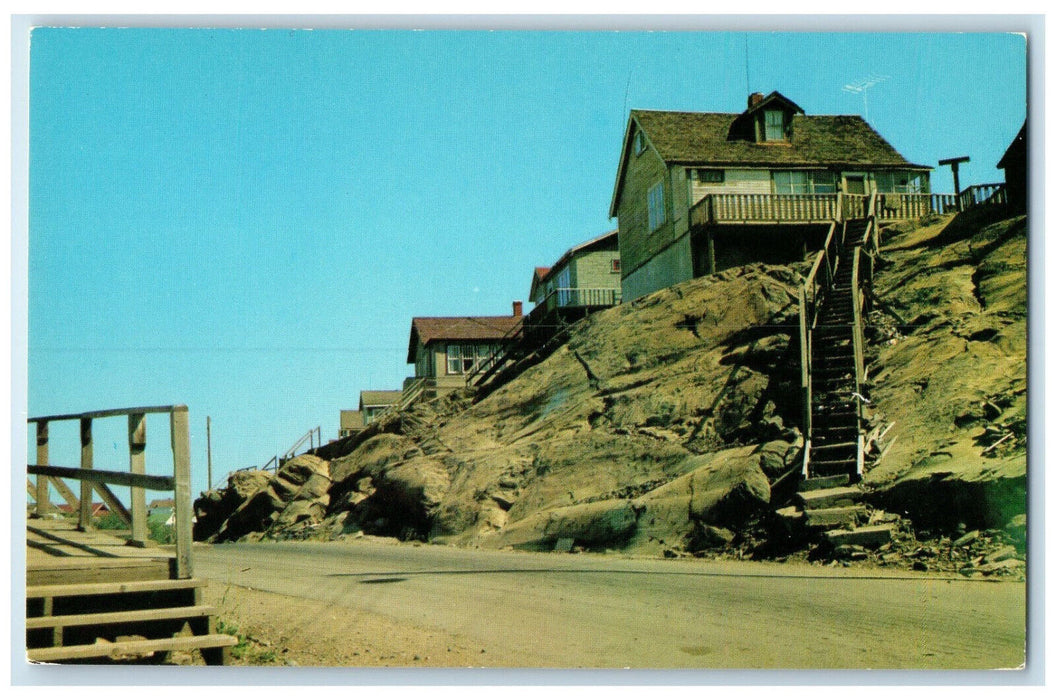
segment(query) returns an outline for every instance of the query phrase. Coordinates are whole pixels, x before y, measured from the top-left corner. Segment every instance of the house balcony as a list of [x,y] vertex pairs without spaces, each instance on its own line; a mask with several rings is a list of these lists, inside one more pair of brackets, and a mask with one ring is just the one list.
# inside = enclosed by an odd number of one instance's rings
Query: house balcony
[[622,297],[621,290],[612,288],[558,288],[550,292],[546,297],[536,304],[535,308],[526,316],[523,326],[524,337],[530,344],[551,337],[562,324],[570,323],[595,311],[618,305]]
[[[841,193],[825,194],[709,194],[691,207],[689,213],[690,226],[700,228],[717,225],[823,224],[868,216],[871,196]],[[909,193],[877,193],[876,212],[877,219],[884,221],[917,219],[934,213],[939,214],[952,213],[981,205],[1004,204],[1007,198],[1003,184],[974,185],[957,194]]]

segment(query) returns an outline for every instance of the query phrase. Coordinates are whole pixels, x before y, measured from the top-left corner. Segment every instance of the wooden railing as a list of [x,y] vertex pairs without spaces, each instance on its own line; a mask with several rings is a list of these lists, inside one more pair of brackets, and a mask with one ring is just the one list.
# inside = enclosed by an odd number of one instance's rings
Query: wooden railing
[[764,223],[818,223],[866,218],[869,214],[870,202],[875,199],[875,218],[881,221],[908,220],[917,219],[933,214],[951,214],[978,206],[1008,203],[1004,184],[996,183],[970,186],[958,194],[914,193],[878,193],[863,195],[842,193],[824,194],[708,194],[689,209],[690,226],[704,226],[712,224]]
[[544,299],[540,301],[528,316],[528,326],[535,319],[557,308],[592,307],[607,307],[619,304],[622,296],[620,289],[610,288],[558,288],[551,291]]
[[495,350],[483,361],[478,361],[466,375],[466,387],[478,386],[492,376],[517,353],[524,336],[524,327],[527,317],[511,328],[496,345]]
[[1007,191],[1003,183],[991,183],[971,186],[960,193],[958,202],[962,211],[980,205],[987,205],[1008,204]]
[[690,224],[697,226],[719,223],[756,222],[760,223],[775,222],[810,222],[821,223],[841,219],[839,211],[841,196],[837,194],[708,194],[690,209]]
[[[191,558],[192,524],[188,411],[184,405],[119,409],[29,418],[27,423],[36,425],[36,463],[27,465],[27,475],[37,476],[35,484],[30,479],[30,492],[35,501],[32,514],[41,517],[54,515],[55,507],[51,501],[50,490],[53,486],[69,506],[78,512],[78,530],[89,531],[93,528],[92,515],[93,492],[98,493],[109,508],[131,528],[129,545],[146,547],[148,538],[146,490],[174,492],[176,559],[176,577],[183,579],[193,577]],[[127,416],[130,471],[110,471],[94,469],[93,421],[100,419]],[[169,415],[173,468],[173,476],[146,475],[145,455],[146,445],[146,415],[160,413]],[[64,421],[78,421],[80,429],[80,468],[55,466],[49,463],[49,425]],[[130,508],[125,506],[111,489],[110,485],[130,487]],[[62,479],[72,479],[80,482],[79,499]]]
[[799,332],[800,338],[802,413],[803,433],[807,442],[804,452],[804,474],[805,476],[809,457],[809,442],[812,426],[812,352],[813,329],[816,325],[819,307],[824,295],[833,285],[837,252],[842,243],[842,228],[837,235],[838,225],[832,222],[821,249],[816,256],[813,264],[798,293],[799,299]]

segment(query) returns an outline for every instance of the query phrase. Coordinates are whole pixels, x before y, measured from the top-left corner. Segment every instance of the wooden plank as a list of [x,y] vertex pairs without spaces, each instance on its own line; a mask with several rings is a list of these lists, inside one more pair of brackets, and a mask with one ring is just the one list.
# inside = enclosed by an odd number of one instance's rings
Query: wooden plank
[[109,409],[71,414],[62,414],[29,418],[28,422],[35,423],[56,421],[73,420],[94,419],[111,417],[124,416],[135,413],[145,414],[160,413],[169,413],[180,408],[180,406],[173,406],[156,406]]
[[238,643],[237,638],[230,635],[212,634],[208,635],[174,637],[162,639],[96,643],[95,644],[33,649],[27,650],[27,656],[30,661],[43,662],[80,659],[103,658],[114,656],[130,656],[159,651],[184,651],[198,649],[234,646]]
[[52,557],[48,564],[27,566],[26,581],[27,587],[63,584],[82,584],[133,581],[151,581],[166,580],[169,576],[170,568],[167,560],[147,559],[102,559],[87,557]]
[[[81,418],[80,424],[81,459],[80,470],[92,470],[94,465],[93,460],[92,425],[92,418]],[[89,531],[92,527],[92,482],[82,478],[80,486],[80,503],[78,527],[83,531]]]
[[170,416],[172,449],[173,453],[175,484],[174,504],[176,539],[176,578],[188,578],[194,575],[191,558],[192,536],[192,507],[190,479],[189,428],[189,418],[186,406],[175,408]]
[[199,578],[167,579],[147,581],[122,581],[91,583],[41,585],[26,586],[26,598],[51,598],[71,596],[81,596],[104,595],[119,593],[132,593],[175,590],[193,588],[202,588],[208,586],[208,580]]
[[101,498],[111,512],[116,515],[127,525],[131,522],[131,515],[124,505],[120,500],[105,483],[93,482],[93,489]]
[[[36,424],[36,461],[40,464],[49,464],[49,425],[47,421],[41,421]],[[36,506],[35,511],[38,516],[50,514],[54,510],[50,503],[49,482],[47,478],[38,477],[36,484]]]
[[[78,511],[80,507],[80,502],[74,493],[65,483],[62,479],[54,477],[46,477],[61,495],[66,503],[75,511]],[[43,475],[39,478],[45,478]]]
[[31,617],[26,619],[26,629],[43,629],[55,627],[69,627],[136,622],[149,622],[165,620],[198,618],[216,614],[216,607],[208,605],[198,605],[166,608],[149,608],[124,611]]
[[[138,475],[145,475],[146,420],[144,413],[136,413],[128,415],[128,437],[130,460],[130,473]],[[130,544],[146,546],[148,537],[146,496],[143,487],[131,487],[131,529]]]
[[85,472],[77,468],[40,465],[27,465],[28,474],[42,474],[52,477],[66,478],[90,482],[98,482],[128,487],[135,486],[154,491],[172,491],[175,487],[175,477],[152,475],[142,475],[106,470],[93,470],[89,472]]

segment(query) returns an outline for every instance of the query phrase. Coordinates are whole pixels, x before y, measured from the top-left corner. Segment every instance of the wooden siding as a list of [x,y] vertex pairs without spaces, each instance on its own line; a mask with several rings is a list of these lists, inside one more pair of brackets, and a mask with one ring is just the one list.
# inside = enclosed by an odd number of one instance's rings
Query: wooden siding
[[750,169],[725,169],[724,183],[701,183],[692,178],[693,167],[690,171],[690,190],[691,204],[695,204],[708,194],[722,193],[741,194],[769,194],[772,190],[770,170]]
[[[677,216],[675,204],[672,200],[672,183],[665,163],[650,146],[642,154],[629,153],[627,167],[617,210],[619,233],[620,254],[625,275],[647,261],[677,237],[672,222],[673,215]],[[667,222],[654,231],[649,231],[648,200],[648,190],[660,181],[664,181],[665,203]],[[685,198],[684,180],[681,189]],[[632,143],[635,135],[631,134]]]
[[693,257],[691,245],[691,237],[687,233],[654,257],[623,278],[622,289],[622,298],[625,303],[652,292],[693,278]]
[[571,283],[573,288],[620,288],[620,271],[612,272],[612,260],[621,258],[618,251],[603,250],[588,253],[575,257],[572,263]]

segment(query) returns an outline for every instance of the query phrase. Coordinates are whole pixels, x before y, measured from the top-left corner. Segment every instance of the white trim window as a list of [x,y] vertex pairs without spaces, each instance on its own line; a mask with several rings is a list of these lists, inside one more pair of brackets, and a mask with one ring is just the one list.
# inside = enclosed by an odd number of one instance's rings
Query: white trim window
[[652,232],[656,230],[666,222],[666,215],[664,197],[664,191],[663,180],[649,189],[648,194],[648,215],[649,231]]
[[477,367],[487,369],[494,360],[499,347],[491,344],[461,344],[449,343],[446,350],[447,358],[447,374],[452,375],[468,374]]

